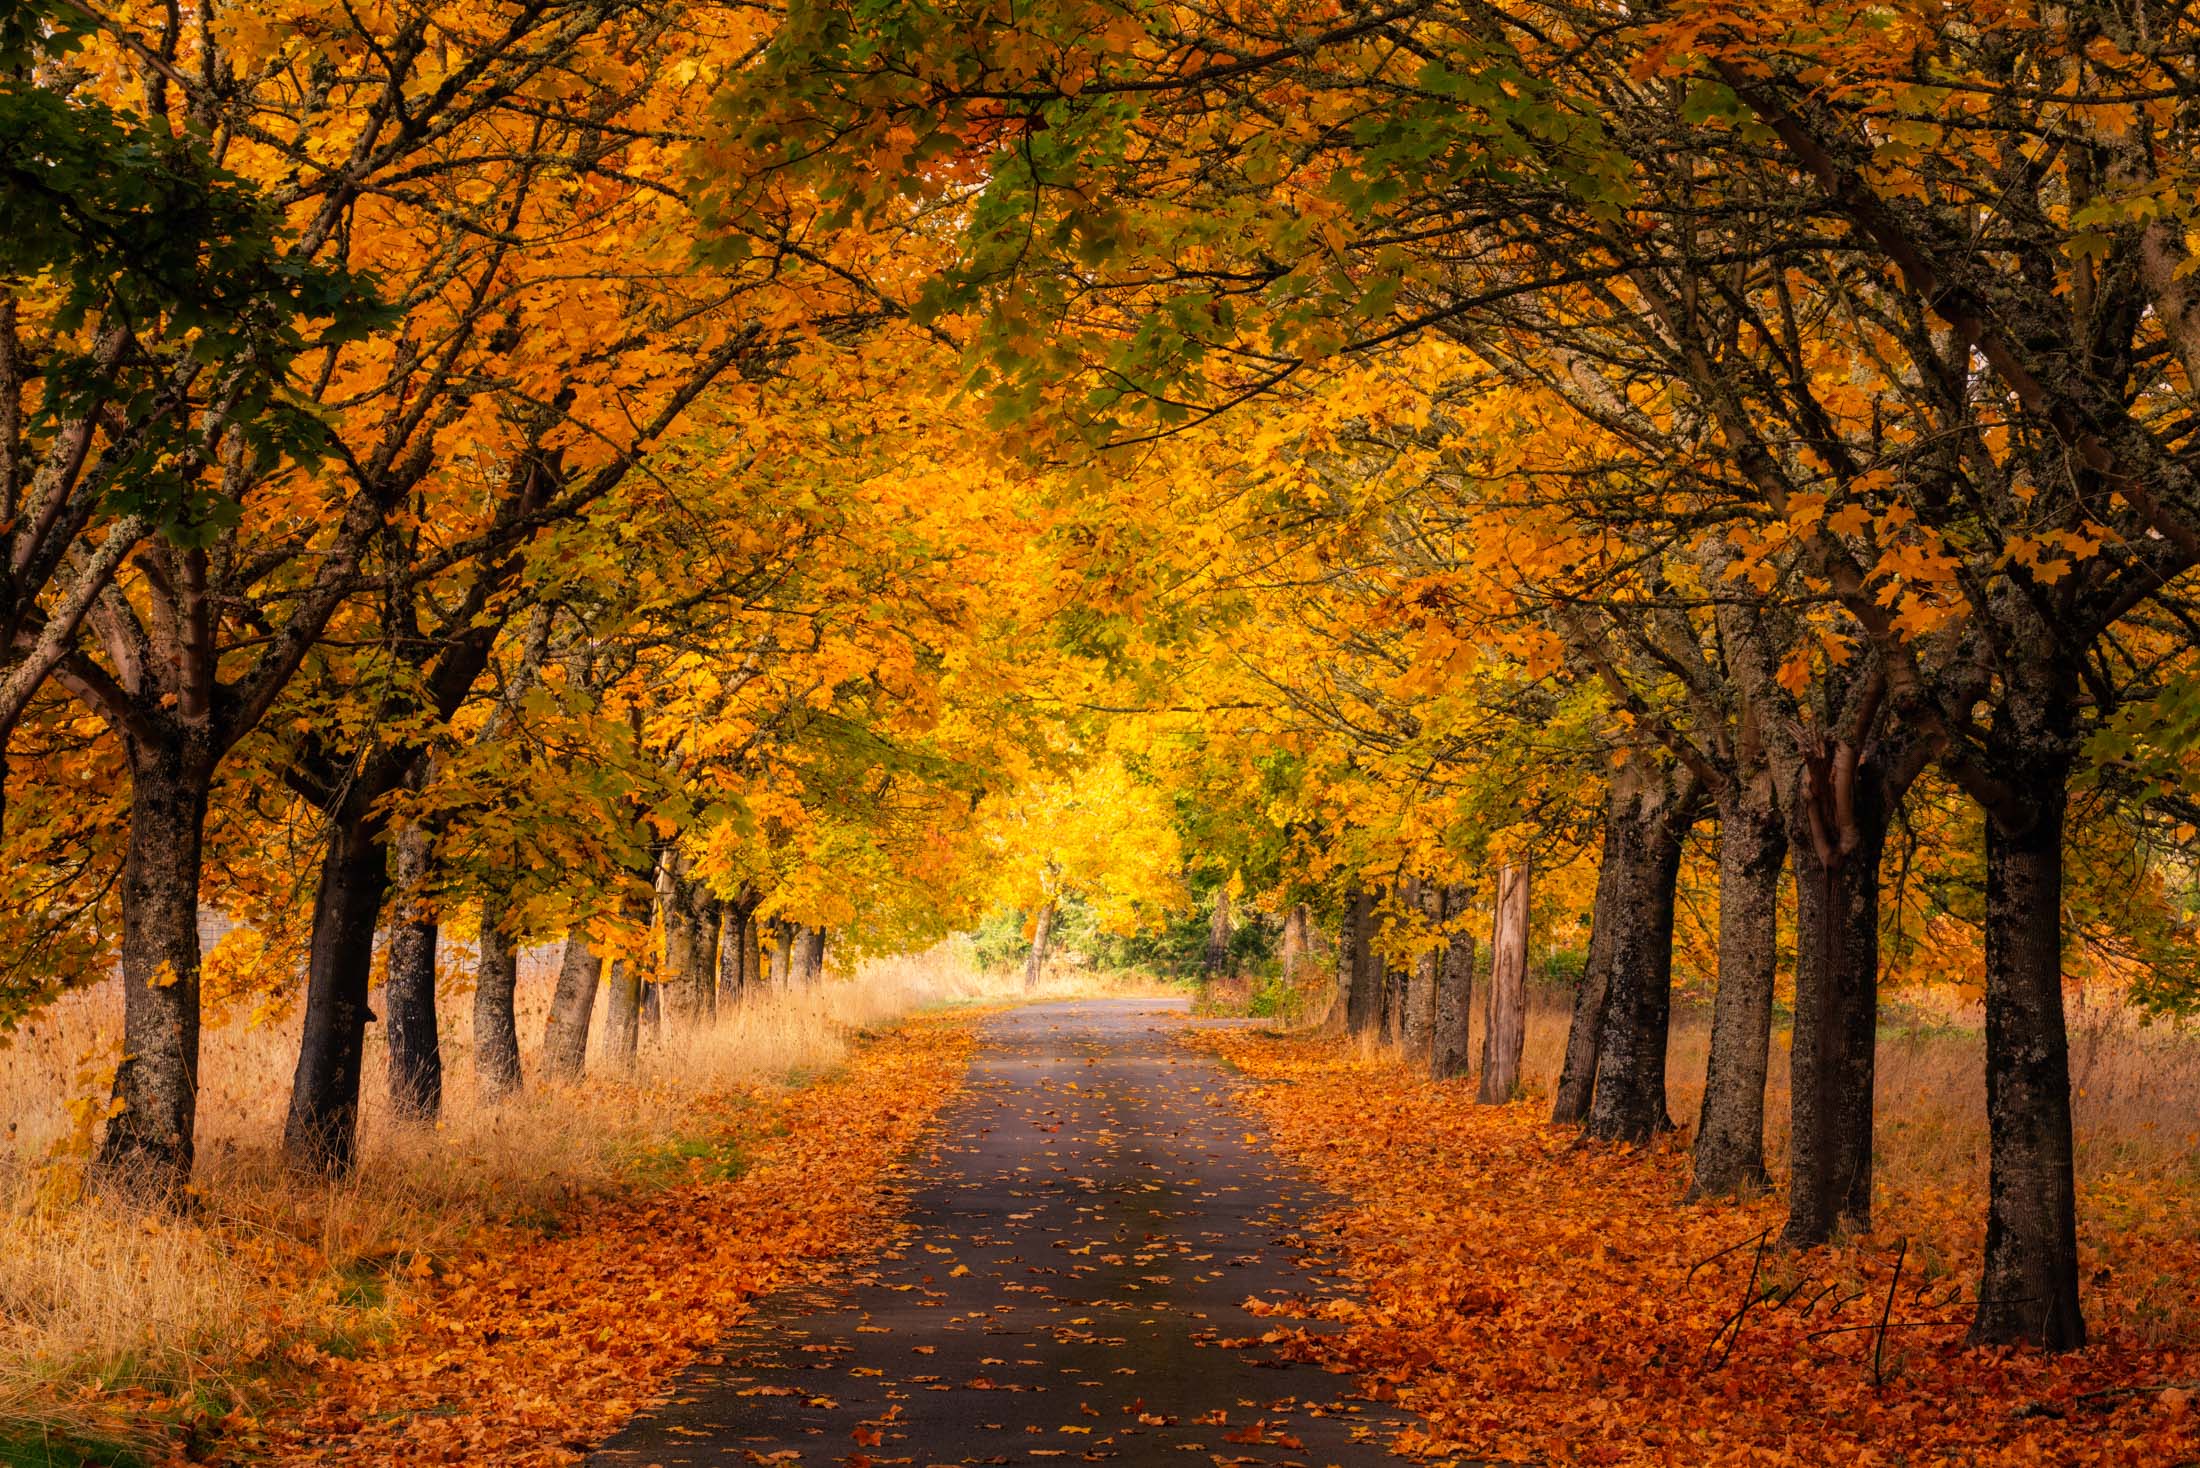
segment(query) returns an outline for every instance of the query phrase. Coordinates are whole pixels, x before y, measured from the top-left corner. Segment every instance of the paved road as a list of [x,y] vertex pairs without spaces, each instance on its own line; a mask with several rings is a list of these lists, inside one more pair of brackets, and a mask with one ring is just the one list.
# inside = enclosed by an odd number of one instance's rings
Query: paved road
[[1324,1200],[1247,1132],[1246,1113],[1227,1102],[1233,1082],[1217,1064],[1174,1043],[1182,1002],[1101,1001],[1026,1007],[989,1020],[966,1090],[941,1112],[899,1249],[848,1281],[776,1301],[726,1344],[719,1364],[700,1366],[589,1461],[598,1468],[766,1462],[941,1465],[1047,1463],[1393,1465],[1381,1445],[1398,1423],[1389,1409],[1351,1398],[1351,1380],[1283,1360],[1250,1340],[1276,1325],[1241,1308],[1248,1296],[1279,1298],[1331,1289],[1296,1232]]

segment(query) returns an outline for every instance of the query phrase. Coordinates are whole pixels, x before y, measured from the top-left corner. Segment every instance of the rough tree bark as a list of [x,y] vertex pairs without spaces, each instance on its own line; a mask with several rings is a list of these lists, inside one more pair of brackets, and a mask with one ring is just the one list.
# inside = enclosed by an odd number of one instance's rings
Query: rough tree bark
[[1754,771],[1750,780],[1729,779],[1719,794],[1719,854],[1718,965],[1707,1076],[1695,1143],[1688,1198],[1732,1196],[1768,1186],[1763,1144],[1764,1101],[1773,1006],[1780,883],[1787,856],[1787,833],[1772,772],[1766,767]]
[[790,982],[794,924],[784,919],[773,919],[770,925],[772,948],[769,965],[770,981],[774,989],[785,990]]
[[1217,888],[1211,911],[1209,928],[1202,960],[1202,976],[1209,979],[1223,976],[1231,968],[1230,955],[1233,925],[1229,888],[1226,882]]
[[795,981],[804,986],[814,985],[822,979],[827,932],[822,926],[803,926],[797,931],[793,960]]
[[514,936],[504,928],[509,914],[508,894],[491,888],[482,894],[476,982],[473,1007],[475,1076],[481,1097],[493,1101],[518,1090],[522,1083],[515,1003],[518,952]]
[[1356,883],[1350,890],[1344,922],[1345,936],[1339,947],[1351,957],[1345,1008],[1346,1031],[1356,1038],[1367,1038],[1380,1034],[1382,966],[1372,947],[1377,928],[1374,896]]
[[574,1080],[584,1073],[590,1027],[604,962],[590,947],[586,925],[572,927],[565,942],[543,1043],[542,1062],[545,1074],[556,1080]]
[[740,987],[744,996],[758,992],[764,986],[765,980],[760,928],[753,901],[745,914],[742,927],[740,961]]
[[744,891],[740,896],[722,905],[717,960],[718,1004],[723,1007],[739,1003],[753,977],[753,912],[756,898]]
[[1057,914],[1057,903],[1050,898],[1040,909],[1035,920],[1033,937],[1024,975],[1024,985],[1027,990],[1036,988],[1043,976],[1050,953],[1053,931]]
[[1476,1100],[1482,1104],[1508,1104],[1519,1089],[1521,1055],[1524,1047],[1529,904],[1529,870],[1524,864],[1502,866],[1499,874],[1480,1081]]
[[129,832],[123,867],[121,967],[124,996],[124,1057],[115,1074],[114,1101],[120,1109],[108,1122],[95,1170],[95,1180],[137,1197],[160,1201],[183,1198],[193,1164],[200,1047],[198,893],[203,833],[216,752],[202,732],[179,728],[170,739],[131,738],[125,742],[131,770]]
[[714,1010],[716,975],[710,938],[715,929],[715,902],[705,885],[692,875],[692,861],[677,852],[668,852],[663,866],[661,898],[665,937],[664,1003],[668,1017],[677,1024],[698,1024]]
[[1866,1231],[1871,1213],[1879,928],[1879,872],[1887,825],[1908,778],[1890,777],[1881,758],[1848,741],[1827,740],[1807,751],[1787,793],[1790,850],[1797,900],[1796,998],[1791,1056],[1790,1213],[1781,1238],[1792,1247],[1823,1244],[1843,1230]]
[[[409,895],[392,918],[388,947],[388,970],[384,998],[389,1093],[393,1114],[402,1122],[432,1122],[440,1113],[443,1079],[436,987],[439,923],[433,915],[417,907]],[[428,875],[431,858],[429,833],[416,822],[407,826],[393,843],[392,879],[400,894],[415,894]]]
[[[1404,995],[1402,1033],[1404,1055],[1412,1066],[1425,1072],[1434,1070],[1435,1011],[1440,951],[1430,946],[1414,954]],[[1432,930],[1441,920],[1441,893],[1433,884],[1415,883],[1415,905]]]
[[[1590,1115],[1601,1055],[1602,1040],[1609,1003],[1609,940],[1616,924],[1613,913],[1619,871],[1600,862],[1585,964],[1573,1001],[1567,1041],[1551,1119],[1555,1123],[1584,1123]],[[1603,845],[1608,849],[1612,844],[1611,826],[1612,812],[1608,804]]]
[[1470,1064],[1470,1036],[1476,940],[1462,925],[1469,910],[1468,888],[1451,885],[1441,890],[1440,912],[1450,928],[1440,958],[1435,995],[1430,1073],[1439,1080],[1468,1074]]
[[1693,776],[1675,766],[1656,766],[1646,751],[1637,750],[1612,777],[1615,811],[1608,815],[1602,865],[1614,868],[1613,909],[1597,913],[1598,924],[1611,926],[1605,958],[1608,992],[1595,1090],[1586,1126],[1590,1136],[1641,1145],[1672,1125],[1665,1106],[1674,905],[1682,844],[1699,805]]
[[2087,1337],[2079,1295],[2070,1081],[2062,983],[2062,844],[2076,715],[2067,683],[2034,667],[2032,679],[2012,676],[1988,742],[1988,761],[2007,789],[1986,822],[1986,1082],[1990,1167],[1985,1258],[1971,1340],[1981,1344],[2028,1343],[2056,1351],[2082,1347]]
[[388,856],[382,841],[386,821],[377,809],[360,810],[351,796],[336,811],[317,886],[308,957],[304,1024],[283,1136],[283,1153],[287,1166],[304,1173],[341,1176],[351,1171],[356,1159],[358,1107],[366,1025],[374,1018],[368,1006],[374,931],[389,880]]

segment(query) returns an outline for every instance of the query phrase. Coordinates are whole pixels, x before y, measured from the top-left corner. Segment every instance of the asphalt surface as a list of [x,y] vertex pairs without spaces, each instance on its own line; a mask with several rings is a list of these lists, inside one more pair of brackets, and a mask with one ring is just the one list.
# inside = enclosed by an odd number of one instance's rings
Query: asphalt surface
[[1182,1001],[1097,1001],[1027,1007],[988,1020],[965,1090],[944,1108],[917,1163],[906,1232],[895,1250],[831,1285],[778,1298],[588,1461],[597,1468],[768,1463],[915,1464],[1335,1465],[1396,1464],[1381,1446],[1400,1423],[1394,1409],[1355,1398],[1351,1379],[1282,1359],[1257,1337],[1289,1321],[1258,1317],[1242,1307],[1248,1297],[1280,1300],[1336,1292],[1301,1232],[1327,1200],[1248,1131],[1247,1113],[1229,1102],[1236,1082],[1216,1063],[1175,1043]]

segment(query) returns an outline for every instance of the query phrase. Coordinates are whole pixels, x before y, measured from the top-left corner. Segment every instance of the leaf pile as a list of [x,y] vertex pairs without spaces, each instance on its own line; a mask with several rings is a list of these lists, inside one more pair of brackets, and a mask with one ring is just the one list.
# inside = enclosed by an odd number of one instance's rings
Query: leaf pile
[[966,1020],[907,1024],[856,1051],[843,1073],[788,1095],[776,1120],[783,1133],[760,1143],[754,1165],[738,1178],[695,1181],[637,1198],[601,1200],[562,1218],[552,1235],[489,1248],[426,1279],[398,1305],[399,1329],[355,1360],[325,1358],[313,1364],[309,1395],[258,1423],[234,1423],[228,1461],[310,1464],[493,1463],[503,1468],[571,1463],[645,1404],[677,1370],[724,1335],[762,1296],[811,1274],[828,1260],[880,1241],[891,1228],[890,1194],[903,1154],[961,1079],[973,1041]]
[[1193,1033],[1255,1080],[1244,1096],[1289,1154],[1350,1201],[1330,1218],[1364,1295],[1309,1307],[1344,1324],[1339,1333],[1301,1336],[1297,1349],[1362,1379],[1426,1419],[1398,1445],[1425,1456],[1594,1464],[1669,1462],[2174,1464],[2200,1459],[2200,1351],[2190,1339],[2152,1344],[2136,1326],[2159,1303],[2144,1293],[2200,1277],[2200,1242],[2159,1229],[2084,1240],[2097,1326],[2093,1347],[2069,1357],[1963,1346],[1978,1249],[1975,1201],[1884,1210],[1879,1232],[1839,1249],[1787,1255],[1770,1248],[1785,1210],[1776,1202],[1682,1208],[1686,1155],[1584,1146],[1573,1129],[1547,1125],[1536,1102],[1477,1107],[1465,1083],[1433,1084],[1325,1041],[1222,1031]]

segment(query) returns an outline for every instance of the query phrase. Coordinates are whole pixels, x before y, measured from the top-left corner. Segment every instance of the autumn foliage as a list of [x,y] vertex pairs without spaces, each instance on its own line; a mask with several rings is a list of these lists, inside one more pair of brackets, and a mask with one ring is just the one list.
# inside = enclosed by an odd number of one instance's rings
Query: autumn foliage
[[[1950,1452],[2162,1455],[2162,1422],[2113,1392],[2174,1379],[2183,1345],[2133,1340],[2125,1213],[2083,1164],[2072,1013],[2111,1012],[2171,1066],[2200,1007],[2200,208],[2194,18],[2161,4],[1446,3],[824,0],[756,7],[702,0],[14,1],[0,17],[0,1041],[49,1058],[0,1151],[0,1191],[30,1219],[192,1221],[222,1198],[237,1148],[308,1198],[407,1150],[473,1164],[483,1133],[438,1123],[605,1097],[863,969],[963,934],[1034,993],[1064,970],[1166,970],[1390,1055],[1424,1083],[1292,1048],[1310,1097],[1378,1085],[1421,1161],[1378,1178],[1292,1134],[1374,1210],[1418,1173],[1488,1180],[1406,1233],[1431,1282],[1349,1348],[1380,1375],[1433,1339],[1522,1332],[1421,1399],[1441,1450],[1598,1454],[1633,1424],[1671,1453],[1856,1449],[1889,1411]],[[1753,1309],[1716,1370],[1673,1355],[1742,1267],[1877,1290],[1889,1188],[1887,1034],[1914,1002],[1953,1034],[1986,1165],[1902,1236],[1929,1241],[1946,1325],[1874,1332],[1869,1398],[1846,1373],[1863,1321]],[[782,1268],[761,1255],[720,1301],[684,1265],[771,1228],[741,1184],[683,1195],[709,1237],[614,1267],[650,1205],[618,1202],[527,1264],[484,1251],[510,1321],[567,1319],[592,1269],[623,1299],[649,1274],[681,1275],[688,1315],[652,1334],[655,1370]],[[1524,1268],[1529,1208],[1626,1218],[1630,1242],[1499,1312],[1494,1233]],[[457,1406],[440,1452],[551,1452],[552,1409]],[[282,1051],[246,1138],[212,1108],[237,1027]],[[825,1203],[854,1209],[921,1107],[854,1124]],[[1493,1405],[1562,1358],[1599,1384],[1503,1429]],[[324,1438],[420,1385],[336,1367]],[[1523,1070],[1527,1010],[1564,1004],[1563,1053]],[[948,1050],[880,1050],[878,1074],[937,1089]],[[1635,1367],[1559,1338],[1610,1311]],[[440,1275],[421,1297],[479,1324],[493,1306]],[[2026,1414],[1999,1440],[1960,1414],[1965,1392]],[[789,1104],[889,1108],[883,1078]],[[2189,1249],[2149,1237],[2149,1275],[2191,1280]],[[1750,1427],[1705,1426],[1712,1400],[1772,1403]],[[1687,1274],[1716,1242],[1770,1237]]]

